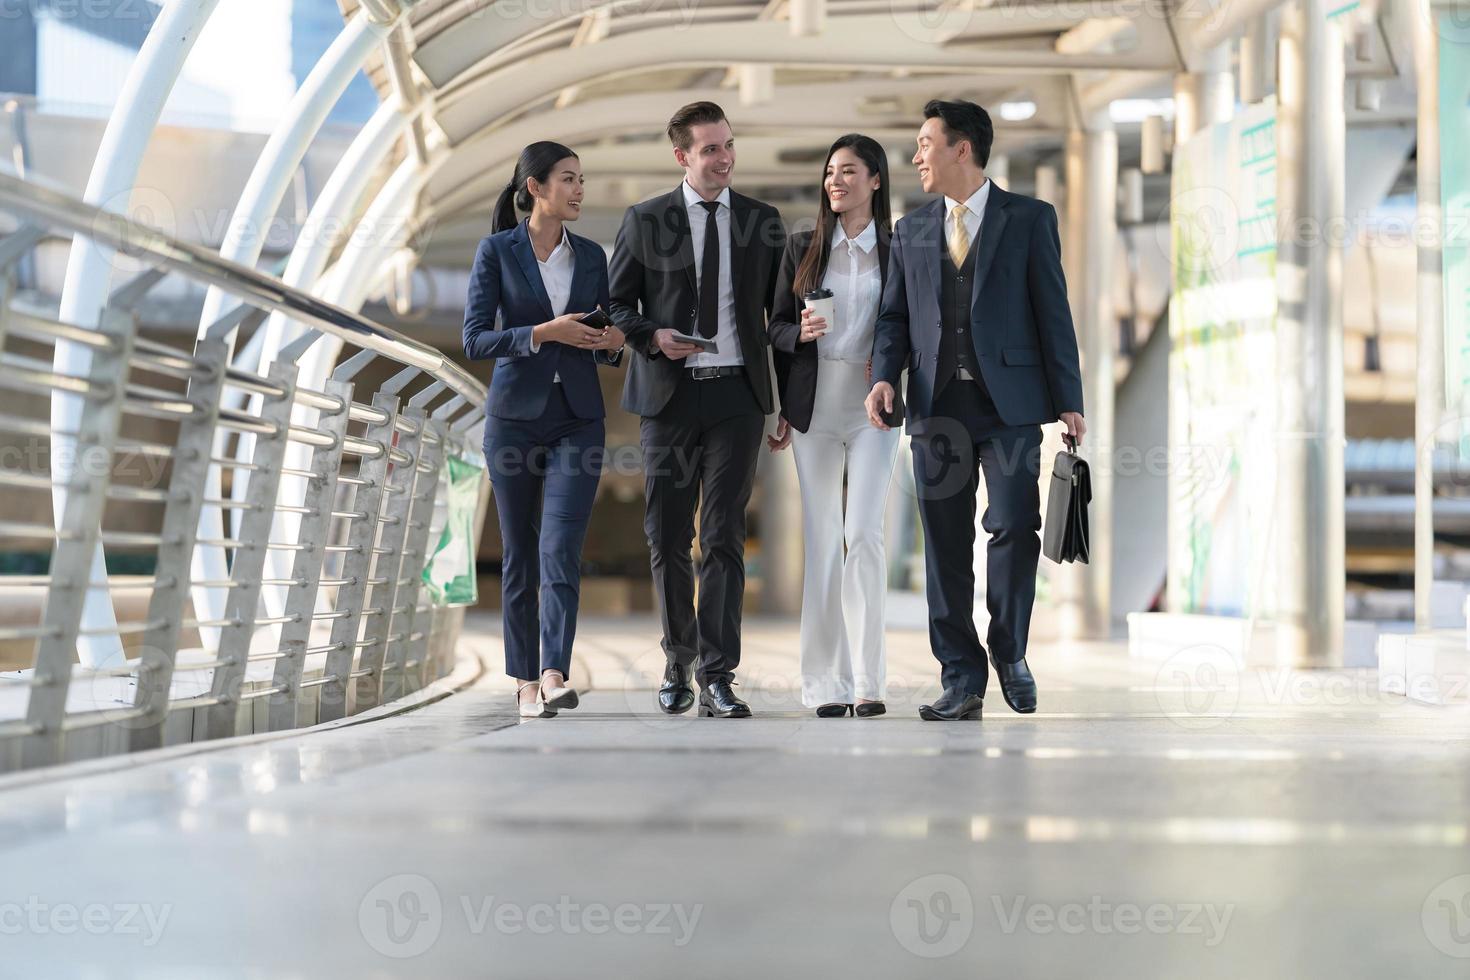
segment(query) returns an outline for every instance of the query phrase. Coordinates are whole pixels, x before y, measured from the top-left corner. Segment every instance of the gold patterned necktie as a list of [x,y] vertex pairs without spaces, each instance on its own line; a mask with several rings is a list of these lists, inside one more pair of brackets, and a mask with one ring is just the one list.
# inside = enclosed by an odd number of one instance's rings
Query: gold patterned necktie
[[948,249],[953,264],[957,267],[962,266],[970,245],[969,235],[964,218],[969,212],[965,205],[959,203],[950,211],[951,221],[951,227],[948,239]]

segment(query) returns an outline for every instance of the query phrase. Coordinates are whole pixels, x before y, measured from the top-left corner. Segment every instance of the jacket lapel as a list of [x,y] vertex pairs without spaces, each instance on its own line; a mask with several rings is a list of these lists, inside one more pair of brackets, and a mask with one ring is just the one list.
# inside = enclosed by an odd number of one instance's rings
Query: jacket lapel
[[988,195],[980,233],[972,284],[972,306],[978,299],[980,290],[995,256],[1008,216],[1006,210],[1009,195],[992,183]]
[[888,261],[890,250],[890,235],[879,228],[877,234],[877,247],[880,272],[880,280],[882,287],[886,288],[888,272]]
[[548,320],[552,318],[552,310],[550,301],[542,280],[534,251],[530,242],[527,221],[523,220],[512,235],[511,250],[517,261],[530,289],[541,305]]
[[592,295],[596,255],[589,254],[590,250],[600,250],[599,246],[568,233],[568,239],[572,246],[574,257],[573,275],[567,308],[568,312],[590,312],[596,304],[596,297]]
[[661,255],[677,254],[688,280],[692,294],[698,296],[698,291],[691,228],[689,222],[682,181],[668,197],[663,216],[663,226],[659,234],[669,236],[663,240],[672,244],[672,248],[659,249]]
[[736,296],[740,295],[740,289],[745,263],[751,251],[757,231],[753,224],[759,214],[743,196],[731,191],[730,242],[732,291]]
[[921,245],[922,260],[920,264],[926,271],[933,289],[937,292],[941,282],[941,273],[942,251],[946,246],[944,232],[945,200],[941,197],[914,216],[924,221],[918,231],[918,239]]

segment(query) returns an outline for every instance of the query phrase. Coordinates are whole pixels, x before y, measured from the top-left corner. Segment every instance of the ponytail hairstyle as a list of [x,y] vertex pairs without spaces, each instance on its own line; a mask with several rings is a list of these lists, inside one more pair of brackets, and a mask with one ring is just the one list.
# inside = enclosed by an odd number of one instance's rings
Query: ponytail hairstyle
[[831,206],[825,187],[826,169],[835,153],[844,148],[850,148],[866,166],[870,174],[879,177],[879,185],[873,193],[872,204],[873,219],[880,239],[885,239],[891,234],[891,214],[887,155],[882,146],[870,137],[855,133],[842,136],[833,143],[824,161],[816,227],[810,243],[798,264],[794,277],[793,288],[799,297],[820,285],[827,269],[837,217]]
[[521,153],[511,179],[500,194],[494,209],[492,231],[497,233],[514,227],[518,222],[517,211],[531,212],[534,200],[527,186],[527,181],[534,178],[540,183],[547,182],[556,163],[569,157],[577,157],[576,153],[562,144],[551,141],[538,141],[525,147]]

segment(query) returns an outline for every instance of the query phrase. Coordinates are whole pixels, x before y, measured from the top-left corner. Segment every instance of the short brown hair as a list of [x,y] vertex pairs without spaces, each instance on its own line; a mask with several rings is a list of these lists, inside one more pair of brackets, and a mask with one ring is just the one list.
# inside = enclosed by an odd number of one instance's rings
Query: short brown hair
[[715,103],[707,101],[699,101],[684,106],[675,112],[667,127],[667,135],[674,147],[688,151],[692,142],[692,126],[726,121],[726,117],[721,107]]

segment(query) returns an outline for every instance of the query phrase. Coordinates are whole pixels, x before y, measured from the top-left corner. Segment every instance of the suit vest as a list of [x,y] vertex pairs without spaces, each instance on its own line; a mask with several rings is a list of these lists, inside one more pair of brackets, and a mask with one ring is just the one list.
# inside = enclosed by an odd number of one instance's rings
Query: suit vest
[[965,368],[982,385],[979,363],[975,353],[971,312],[974,293],[974,272],[979,240],[972,242],[962,264],[957,268],[951,259],[948,249],[942,246],[940,271],[941,287],[940,307],[941,315],[941,334],[937,360],[934,391],[936,396],[954,376],[957,368]]

